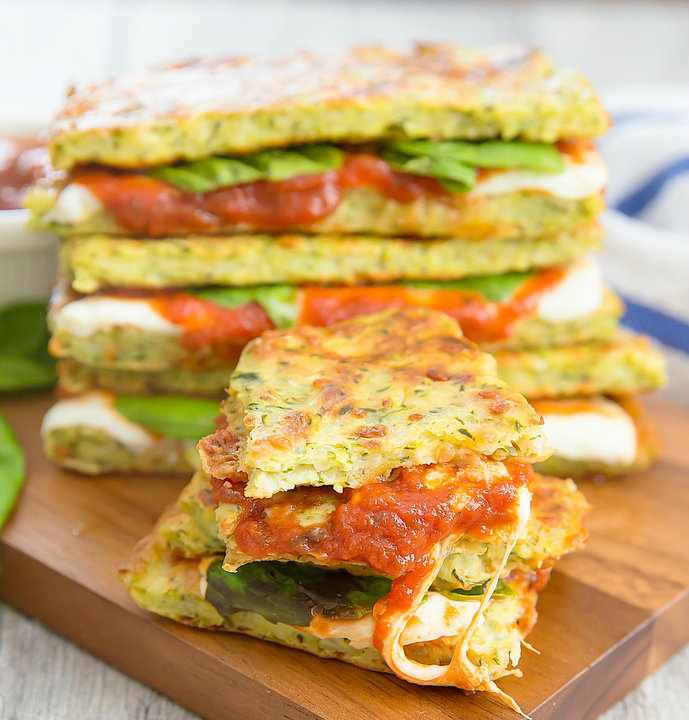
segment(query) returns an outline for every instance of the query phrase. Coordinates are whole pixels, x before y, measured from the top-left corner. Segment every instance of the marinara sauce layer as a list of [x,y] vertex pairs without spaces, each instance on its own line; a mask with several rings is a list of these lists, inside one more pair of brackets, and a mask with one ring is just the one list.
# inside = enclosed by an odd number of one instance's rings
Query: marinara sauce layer
[[[213,500],[218,504],[232,504],[241,507],[241,515],[235,527],[234,537],[239,549],[251,557],[265,559],[283,556],[309,556],[335,563],[355,562],[368,564],[375,571],[398,577],[419,566],[437,543],[451,535],[468,534],[478,539],[487,538],[514,522],[518,489],[528,485],[533,477],[533,468],[528,464],[506,463],[508,475],[491,481],[467,480],[461,468],[447,465],[433,465],[401,468],[392,481],[371,484],[337,493],[333,488],[300,488],[265,499],[245,498],[243,483],[235,479],[212,479]],[[317,511],[325,506],[334,508],[322,521],[323,513],[314,512],[311,520],[305,522],[311,511]]]

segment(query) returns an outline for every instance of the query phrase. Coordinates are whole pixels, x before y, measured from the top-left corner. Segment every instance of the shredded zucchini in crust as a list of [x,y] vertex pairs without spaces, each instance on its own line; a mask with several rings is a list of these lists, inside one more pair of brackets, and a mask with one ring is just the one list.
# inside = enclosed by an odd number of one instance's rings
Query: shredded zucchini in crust
[[138,74],[122,75],[104,83],[73,88],[51,131],[49,146],[54,167],[61,168],[92,162],[121,167],[142,167],[308,142],[408,138],[460,139],[517,138],[551,143],[561,138],[597,136],[606,130],[610,122],[587,79],[572,71],[556,69],[547,56],[524,46],[466,47],[448,44],[418,45],[408,54],[374,46],[360,47],[321,57],[305,52],[273,61],[244,58],[193,62]]
[[66,238],[61,245],[59,255],[62,274],[77,292],[92,293],[109,286],[152,288],[219,285],[236,287],[267,284],[394,282],[402,280],[449,281],[469,276],[498,274],[563,264],[600,247],[603,237],[602,227],[593,221],[564,233],[512,240],[496,237],[479,240],[463,238],[424,240],[345,235],[237,235],[210,237],[194,236],[153,240],[99,235]]

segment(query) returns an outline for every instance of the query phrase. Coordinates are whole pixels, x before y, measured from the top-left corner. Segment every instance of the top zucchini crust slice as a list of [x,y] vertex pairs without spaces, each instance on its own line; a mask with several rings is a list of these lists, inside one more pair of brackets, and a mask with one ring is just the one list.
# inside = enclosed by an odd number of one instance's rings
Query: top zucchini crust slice
[[119,167],[147,167],[181,160],[255,151],[262,148],[321,141],[361,142],[366,140],[423,138],[477,140],[495,138],[552,142],[565,137],[593,137],[605,132],[610,122],[589,82],[576,72],[555,68],[547,56],[524,46],[494,46],[479,48],[440,44],[419,45],[407,54],[373,46],[356,48],[323,57],[304,52],[278,60],[240,58],[198,61],[137,74],[123,75],[103,83],[73,89],[53,128],[49,145],[54,166],[61,169],[92,162]]
[[277,492],[303,485],[353,487],[381,480],[397,467],[458,460],[467,453],[479,453],[492,459],[534,462],[549,455],[538,415],[521,396],[496,377],[495,361],[463,337],[456,321],[441,313],[417,308],[403,308],[344,321],[326,328],[301,327],[282,331],[270,331],[246,346],[230,381],[229,397],[222,406],[229,426],[200,441],[199,448],[206,473],[220,478],[243,472],[248,476],[247,497],[269,497]]

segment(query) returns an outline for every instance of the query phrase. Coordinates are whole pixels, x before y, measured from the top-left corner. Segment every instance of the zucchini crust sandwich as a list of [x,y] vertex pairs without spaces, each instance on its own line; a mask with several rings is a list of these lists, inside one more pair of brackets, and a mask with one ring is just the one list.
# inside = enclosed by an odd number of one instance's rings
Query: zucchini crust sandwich
[[495,361],[462,336],[458,323],[446,315],[422,308],[402,308],[343,321],[325,328],[304,327],[270,331],[247,345],[232,375],[217,430],[198,444],[205,473],[199,473],[121,569],[121,577],[141,607],[192,625],[238,631],[395,675],[414,683],[494,693],[518,711],[518,706],[494,681],[517,671],[522,643],[536,620],[535,599],[555,559],[586,540],[582,523],[589,506],[571,481],[535,476],[531,464],[549,457],[539,416],[522,397],[495,376]]

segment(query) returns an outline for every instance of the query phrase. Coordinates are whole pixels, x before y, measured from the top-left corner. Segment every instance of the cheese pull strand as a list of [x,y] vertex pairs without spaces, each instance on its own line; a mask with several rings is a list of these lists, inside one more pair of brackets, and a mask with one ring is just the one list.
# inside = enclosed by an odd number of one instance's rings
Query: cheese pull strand
[[413,578],[413,586],[407,586],[406,603],[404,607],[389,606],[385,597],[374,606],[374,645],[391,669],[397,676],[410,682],[423,685],[454,686],[470,691],[484,690],[498,696],[515,711],[525,717],[515,700],[502,691],[491,679],[486,668],[476,666],[468,658],[468,647],[475,629],[483,620],[485,612],[509,557],[518,539],[524,530],[529,519],[531,495],[527,488],[521,488],[517,508],[517,519],[500,564],[490,581],[472,618],[454,649],[450,665],[425,665],[407,658],[402,641],[402,636],[438,573],[450,546],[456,538],[451,537],[436,545],[422,571]]

